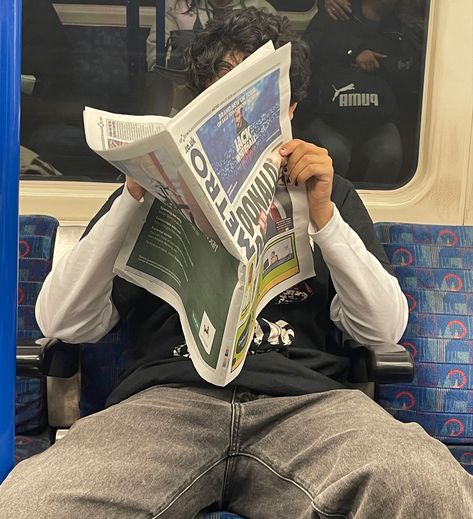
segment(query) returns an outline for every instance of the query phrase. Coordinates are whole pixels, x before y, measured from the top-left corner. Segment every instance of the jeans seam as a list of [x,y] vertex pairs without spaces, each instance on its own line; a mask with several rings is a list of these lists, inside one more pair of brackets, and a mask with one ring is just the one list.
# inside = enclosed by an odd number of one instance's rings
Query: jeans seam
[[221,458],[220,458],[213,463],[207,468],[199,474],[194,478],[192,480],[188,485],[176,494],[175,497],[170,500],[169,503],[164,506],[159,512],[155,512],[148,517],[151,519],[155,519],[161,516],[165,512],[184,494],[201,478],[204,476],[219,464],[227,459],[227,455]]
[[225,467],[223,480],[222,484],[221,501],[222,506],[226,499],[226,498],[230,484],[230,473],[232,469],[233,462],[232,457],[233,445],[237,432],[239,420],[239,413],[237,416],[237,404],[236,399],[237,387],[235,387],[233,391],[232,398],[230,405],[231,407],[231,411],[230,434]]
[[343,512],[328,512],[323,510],[319,507],[314,504],[315,499],[309,491],[302,485],[293,479],[280,473],[268,463],[257,456],[253,454],[245,452],[238,452],[238,456],[243,456],[248,457],[260,463],[261,464],[279,478],[292,484],[304,493],[310,500],[311,505],[314,510],[318,513],[324,515],[322,516],[339,518],[350,519],[350,514]]

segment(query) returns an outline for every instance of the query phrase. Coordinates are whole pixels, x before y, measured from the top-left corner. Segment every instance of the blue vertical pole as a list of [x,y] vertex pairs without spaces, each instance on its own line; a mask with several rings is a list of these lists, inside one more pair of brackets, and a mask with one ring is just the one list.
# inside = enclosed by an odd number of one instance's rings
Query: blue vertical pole
[[21,58],[20,43],[21,0],[8,0],[0,2],[0,482],[4,479],[13,466],[14,460],[14,406],[16,333],[18,257],[18,202],[20,83]]

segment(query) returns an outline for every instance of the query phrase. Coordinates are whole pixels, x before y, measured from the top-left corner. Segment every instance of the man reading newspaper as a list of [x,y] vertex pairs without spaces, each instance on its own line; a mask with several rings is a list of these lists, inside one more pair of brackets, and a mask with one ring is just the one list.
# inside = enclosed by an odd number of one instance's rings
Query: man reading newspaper
[[[327,152],[301,140],[291,140],[280,147],[284,173],[290,183],[306,185],[316,276],[282,293],[264,308],[254,335],[252,349],[239,376],[226,387],[217,387],[203,381],[188,358],[179,355],[185,348],[178,314],[172,307],[141,288],[114,276],[112,268],[128,227],[145,194],[143,188],[129,177],[122,191],[115,193],[91,224],[87,236],[59,263],[45,284],[38,303],[38,321],[45,335],[73,342],[97,340],[121,320],[127,320],[134,352],[128,372],[112,393],[106,410],[78,421],[64,438],[44,453],[19,464],[3,484],[0,494],[1,517],[28,518],[112,517],[117,518],[198,518],[204,510],[228,509],[251,519],[334,517],[376,518],[381,517],[470,517],[473,506],[473,480],[450,455],[446,447],[430,437],[416,424],[400,424],[360,391],[345,388],[347,360],[335,353],[334,347],[339,330],[361,341],[375,344],[399,339],[406,323],[407,305],[373,232],[371,221],[352,186],[334,175]],[[308,66],[306,48],[291,31],[287,19],[250,9],[212,23],[196,39],[191,50],[190,83],[197,93],[205,89],[270,39],[276,48],[291,40],[292,46],[290,113],[305,93]]]
[[[178,345],[175,356],[189,356],[198,374],[212,384],[224,386],[239,375],[248,352],[255,353],[253,337],[256,318],[267,304],[282,292],[314,276],[314,263],[308,234],[309,214],[305,183],[290,184],[282,167],[281,146],[292,138],[289,75],[291,56],[290,42],[276,50],[270,40],[202,92],[174,118],[113,114],[86,107],[84,117],[87,142],[99,154],[137,182],[143,189],[143,202],[135,212],[115,263],[114,272],[120,277],[147,290],[177,310],[186,346]],[[271,326],[265,344],[280,341],[279,326]],[[283,338],[283,347],[287,347],[291,331]]]

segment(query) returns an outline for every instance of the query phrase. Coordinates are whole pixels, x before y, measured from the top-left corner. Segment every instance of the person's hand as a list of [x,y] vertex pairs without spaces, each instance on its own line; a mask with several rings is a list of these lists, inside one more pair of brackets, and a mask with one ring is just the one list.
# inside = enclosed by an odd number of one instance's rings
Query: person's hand
[[144,197],[145,193],[145,189],[136,182],[132,177],[128,176],[126,176],[126,180],[125,185],[131,195],[135,200],[139,201]]
[[327,13],[334,21],[341,20],[347,21],[352,13],[351,2],[350,0],[325,0],[325,9]]
[[334,171],[332,160],[325,149],[299,139],[293,139],[287,143],[279,150],[282,157],[286,158],[287,162],[284,171],[288,178],[288,182],[295,185],[305,183],[307,191],[309,206],[309,213],[312,222],[319,231],[322,228],[329,222],[333,215],[333,205],[331,201],[331,197]]
[[387,57],[386,55],[371,51],[366,49],[359,53],[356,57],[356,63],[357,67],[366,72],[374,72],[380,68],[380,64],[379,60]]

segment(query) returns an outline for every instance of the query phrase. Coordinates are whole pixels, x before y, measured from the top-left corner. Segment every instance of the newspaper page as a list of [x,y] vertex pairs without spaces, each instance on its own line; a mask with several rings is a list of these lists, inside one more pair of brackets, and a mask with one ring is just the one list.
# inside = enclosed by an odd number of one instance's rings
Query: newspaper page
[[188,349],[196,370],[204,379],[216,385],[224,386],[239,374],[253,336],[256,317],[264,306],[276,295],[315,274],[308,234],[308,210],[305,186],[288,187],[280,173],[279,148],[292,137],[288,111],[290,100],[289,74],[290,45],[274,50],[271,44],[266,44],[205,91],[173,118],[127,116],[86,109],[85,116],[86,137],[90,146],[119,169],[139,182],[148,192],[130,229],[115,266],[116,273],[167,301],[179,312]]

